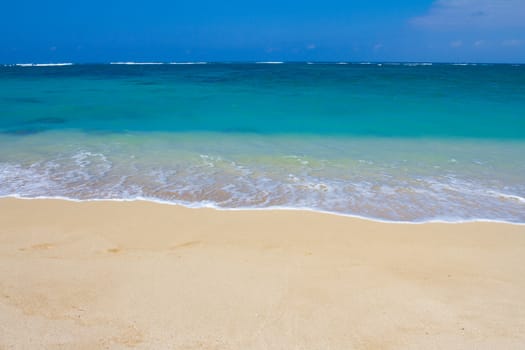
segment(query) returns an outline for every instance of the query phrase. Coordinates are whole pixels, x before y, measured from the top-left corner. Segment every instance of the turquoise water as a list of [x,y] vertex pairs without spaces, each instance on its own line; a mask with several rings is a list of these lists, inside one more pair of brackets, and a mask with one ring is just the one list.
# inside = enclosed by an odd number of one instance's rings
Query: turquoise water
[[74,199],[130,199],[143,198],[195,206],[210,206],[224,208],[305,208],[393,221],[466,220],[484,219],[525,223],[525,65],[371,64],[183,64],[136,65],[0,66],[0,196],[63,197]]

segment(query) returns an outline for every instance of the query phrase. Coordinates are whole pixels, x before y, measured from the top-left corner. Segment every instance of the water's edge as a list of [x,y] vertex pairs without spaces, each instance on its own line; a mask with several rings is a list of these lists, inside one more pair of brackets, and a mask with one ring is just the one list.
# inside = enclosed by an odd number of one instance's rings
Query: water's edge
[[191,204],[173,201],[166,201],[158,199],[141,197],[116,199],[117,198],[84,199],[80,199],[58,196],[43,196],[27,197],[14,194],[12,195],[0,195],[0,200],[5,199],[30,200],[55,200],[80,203],[93,202],[143,202],[164,205],[178,206],[190,209],[211,209],[219,211],[287,211],[310,212],[326,215],[330,215],[387,224],[417,225],[432,224],[457,224],[480,223],[488,223],[505,224],[517,226],[525,226],[525,222],[518,222],[480,218],[464,220],[442,219],[435,219],[415,221],[388,220],[371,217],[327,211],[304,207],[305,208],[296,207],[281,207],[277,206],[260,208],[261,207],[240,207],[230,208],[217,206],[209,203],[193,203]]

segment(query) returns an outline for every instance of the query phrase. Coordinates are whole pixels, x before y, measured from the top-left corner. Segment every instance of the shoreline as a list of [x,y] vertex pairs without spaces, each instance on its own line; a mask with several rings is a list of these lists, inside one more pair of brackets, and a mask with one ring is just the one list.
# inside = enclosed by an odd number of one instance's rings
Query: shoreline
[[0,349],[130,349],[172,348],[177,349],[463,349],[522,349],[525,345],[525,228],[521,225],[485,222],[459,223],[394,224],[298,210],[232,210],[196,209],[145,202],[34,200],[2,198],[0,202]]
[[187,209],[208,209],[227,212],[230,211],[234,212],[269,211],[285,211],[313,213],[360,220],[388,224],[413,225],[438,224],[457,224],[480,223],[488,223],[505,224],[519,226],[525,226],[525,222],[517,222],[502,220],[478,218],[470,219],[451,220],[443,219],[432,219],[424,221],[400,221],[383,219],[363,216],[355,214],[347,214],[304,207],[305,208],[297,207],[246,207],[232,208],[222,207],[211,204],[188,204],[181,202],[170,201],[151,198],[141,197],[127,199],[123,198],[107,198],[85,199],[77,199],[68,197],[56,196],[45,196],[27,197],[16,195],[0,195],[0,201],[4,199],[31,200],[40,200],[63,201],[76,203],[95,202],[128,203],[138,202],[139,203],[148,203],[186,208]]

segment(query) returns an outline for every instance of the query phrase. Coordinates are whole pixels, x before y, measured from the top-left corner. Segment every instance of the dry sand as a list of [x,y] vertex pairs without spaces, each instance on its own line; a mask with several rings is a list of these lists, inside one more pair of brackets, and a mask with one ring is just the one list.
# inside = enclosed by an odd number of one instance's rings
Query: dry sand
[[217,211],[209,209],[193,209],[142,202],[92,202],[78,203],[56,200],[0,199],[0,349],[375,349],[525,349],[525,226],[490,223],[454,224],[388,224],[310,212],[292,211]]

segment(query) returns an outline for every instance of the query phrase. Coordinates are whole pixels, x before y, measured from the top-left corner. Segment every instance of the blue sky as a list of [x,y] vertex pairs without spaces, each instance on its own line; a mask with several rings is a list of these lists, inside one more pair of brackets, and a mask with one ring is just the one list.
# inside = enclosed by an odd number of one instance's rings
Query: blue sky
[[292,1],[288,0],[218,1],[172,1],[162,0],[140,1],[133,0],[123,1],[93,0],[80,3],[60,0],[50,2],[27,0],[5,2],[0,13],[0,63],[47,62],[171,61],[226,61],[261,60],[306,61],[416,61],[525,62],[525,0],[375,0],[358,0]]

